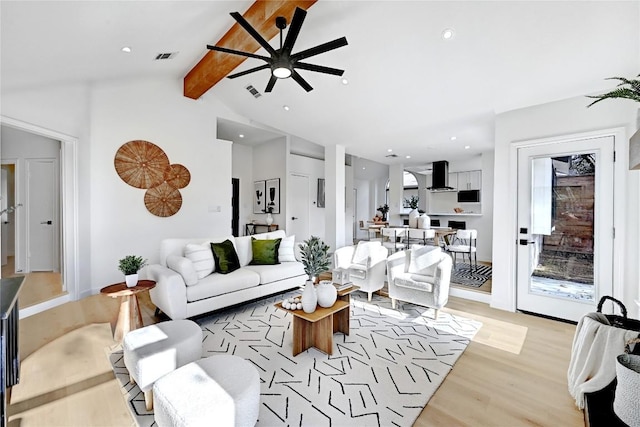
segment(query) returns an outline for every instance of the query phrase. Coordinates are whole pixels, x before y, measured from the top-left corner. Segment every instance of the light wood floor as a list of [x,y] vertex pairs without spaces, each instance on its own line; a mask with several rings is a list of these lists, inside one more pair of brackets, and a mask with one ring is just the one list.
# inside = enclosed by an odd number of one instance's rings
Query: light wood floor
[[[566,375],[571,344],[575,326],[522,314],[510,313],[492,309],[485,304],[452,298],[444,310],[481,320],[483,326],[417,420],[414,426],[584,426],[582,413],[576,409],[567,389]],[[72,302],[20,321],[20,346],[23,359],[20,384],[14,387],[9,413],[11,427],[52,426],[129,426],[133,423],[106,356],[113,344],[110,321],[115,319],[118,308],[117,301],[102,295],[96,295],[77,302]],[[153,314],[154,307],[145,292],[140,299],[145,324],[157,322]]]
[[61,273],[49,272],[37,272],[25,274],[15,273],[15,257],[10,256],[6,265],[2,266],[1,274],[3,278],[22,276],[26,276],[20,295],[18,303],[20,309],[34,305],[54,298],[66,294],[63,290],[62,277]]

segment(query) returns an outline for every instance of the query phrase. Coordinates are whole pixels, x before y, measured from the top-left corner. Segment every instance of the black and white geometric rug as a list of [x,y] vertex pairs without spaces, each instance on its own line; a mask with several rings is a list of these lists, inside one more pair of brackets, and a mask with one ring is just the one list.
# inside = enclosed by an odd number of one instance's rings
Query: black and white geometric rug
[[[292,315],[275,308],[274,304],[289,296],[297,295],[299,290],[283,294],[225,310],[196,320],[202,327],[205,334],[203,342],[203,357],[219,354],[233,354],[245,358],[257,368],[261,379],[261,399],[258,426],[411,426],[481,326],[480,322],[440,311],[437,321],[432,319],[433,310],[411,304],[398,302],[398,308],[394,311],[388,298],[375,295],[371,303],[367,302],[365,293],[355,292],[351,297],[350,335],[334,334],[333,355],[329,356],[313,348],[292,357]],[[146,412],[143,395],[135,385],[131,384],[119,350],[109,356],[136,423],[141,426],[154,426],[153,415]]]
[[451,282],[472,287],[481,287],[487,280],[491,278],[492,272],[492,267],[490,266],[478,264],[476,268],[472,268],[468,263],[456,263],[456,265],[452,272]]

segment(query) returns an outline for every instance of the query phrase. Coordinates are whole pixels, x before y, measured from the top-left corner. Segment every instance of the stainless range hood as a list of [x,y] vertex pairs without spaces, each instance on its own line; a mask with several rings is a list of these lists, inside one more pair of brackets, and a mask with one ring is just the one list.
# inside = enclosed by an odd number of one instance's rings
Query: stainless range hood
[[432,172],[432,186],[427,188],[432,191],[444,191],[455,190],[448,185],[448,161],[436,161],[431,165],[433,165]]

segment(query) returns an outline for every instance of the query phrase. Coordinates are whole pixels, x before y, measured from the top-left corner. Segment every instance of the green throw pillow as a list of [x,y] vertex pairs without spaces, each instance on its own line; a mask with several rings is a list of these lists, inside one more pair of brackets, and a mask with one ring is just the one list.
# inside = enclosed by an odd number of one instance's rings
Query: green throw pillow
[[211,248],[214,256],[215,264],[215,271],[224,274],[230,273],[240,268],[240,262],[233,243],[228,239],[220,243],[211,243]]
[[250,264],[255,265],[268,265],[279,264],[278,253],[281,240],[280,238],[272,240],[259,240],[252,237],[252,248],[253,258]]

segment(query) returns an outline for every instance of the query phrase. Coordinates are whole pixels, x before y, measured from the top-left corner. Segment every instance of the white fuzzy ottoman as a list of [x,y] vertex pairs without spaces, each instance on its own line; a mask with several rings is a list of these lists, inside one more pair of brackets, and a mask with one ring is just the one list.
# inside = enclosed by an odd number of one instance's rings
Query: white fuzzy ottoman
[[167,321],[137,329],[129,332],[124,337],[122,345],[124,362],[129,372],[131,380],[137,383],[140,389],[144,392],[147,410],[151,410],[153,406],[153,397],[152,390],[154,382],[163,376],[182,366],[201,358],[202,354],[202,344],[203,336],[201,328],[194,322],[189,320],[176,320],[174,321]]
[[229,355],[217,355],[196,361],[182,367],[158,380],[154,386],[154,398],[155,404],[154,413],[155,421],[159,427],[185,427],[206,426],[229,427],[233,426],[244,427],[254,426],[258,419],[260,396],[260,378],[257,370],[252,364],[240,357]]

